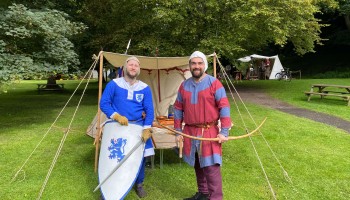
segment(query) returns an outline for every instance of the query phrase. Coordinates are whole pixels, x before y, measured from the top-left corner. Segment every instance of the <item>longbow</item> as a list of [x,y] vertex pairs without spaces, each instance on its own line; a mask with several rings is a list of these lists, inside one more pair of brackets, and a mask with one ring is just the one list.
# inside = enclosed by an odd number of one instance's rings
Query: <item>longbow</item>
[[[160,126],[172,132],[189,138],[198,140],[203,141],[218,141],[221,139],[217,138],[202,138],[189,135],[175,130],[159,123]],[[259,126],[254,130],[249,133],[243,135],[237,136],[230,136],[229,135],[228,140],[235,140],[251,136],[260,129],[265,122],[267,118],[266,116],[265,118]]]

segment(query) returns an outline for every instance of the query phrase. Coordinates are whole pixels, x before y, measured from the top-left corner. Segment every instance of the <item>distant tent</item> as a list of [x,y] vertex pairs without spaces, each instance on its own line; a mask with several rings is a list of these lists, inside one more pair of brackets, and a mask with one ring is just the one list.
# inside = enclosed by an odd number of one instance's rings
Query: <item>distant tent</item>
[[271,71],[269,77],[269,79],[276,79],[275,76],[278,72],[280,72],[284,69],[282,65],[278,56],[279,55],[271,56],[272,57],[257,55],[258,54],[254,54],[252,55],[243,57],[238,59],[239,61],[244,62],[249,62],[256,59],[267,59],[271,60],[270,66],[272,66]]

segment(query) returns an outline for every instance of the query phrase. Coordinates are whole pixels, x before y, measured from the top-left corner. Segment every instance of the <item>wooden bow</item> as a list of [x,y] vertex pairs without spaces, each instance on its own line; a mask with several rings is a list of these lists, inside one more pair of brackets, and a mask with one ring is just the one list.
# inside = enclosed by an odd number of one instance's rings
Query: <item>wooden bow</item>
[[[221,139],[217,138],[202,138],[193,136],[177,131],[159,123],[160,126],[174,133],[181,135],[185,137],[202,141],[218,141]],[[229,135],[228,140],[235,140],[251,136],[252,135],[260,129],[265,122],[267,118],[265,118],[259,126],[254,130],[249,133],[245,134],[246,135],[234,136],[230,136]]]

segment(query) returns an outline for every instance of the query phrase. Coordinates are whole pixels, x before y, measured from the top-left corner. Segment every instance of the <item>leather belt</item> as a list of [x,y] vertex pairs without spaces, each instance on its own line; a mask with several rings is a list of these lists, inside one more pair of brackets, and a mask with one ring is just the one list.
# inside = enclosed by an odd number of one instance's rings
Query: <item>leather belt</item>
[[218,121],[214,121],[212,122],[205,123],[191,124],[187,124],[185,125],[199,128],[205,128],[207,129],[211,127],[211,126],[218,125]]

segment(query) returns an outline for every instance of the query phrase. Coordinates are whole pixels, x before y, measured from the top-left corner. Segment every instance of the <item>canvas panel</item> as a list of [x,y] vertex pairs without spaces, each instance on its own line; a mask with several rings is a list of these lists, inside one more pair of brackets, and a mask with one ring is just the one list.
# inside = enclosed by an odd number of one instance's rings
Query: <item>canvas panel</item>
[[[148,69],[166,69],[174,67],[178,67],[188,65],[189,57],[153,57],[139,56],[135,56],[140,60],[141,66],[141,68]],[[124,65],[126,59],[132,55],[121,54],[108,52],[103,52],[103,55],[109,63],[116,67],[119,67]]]

